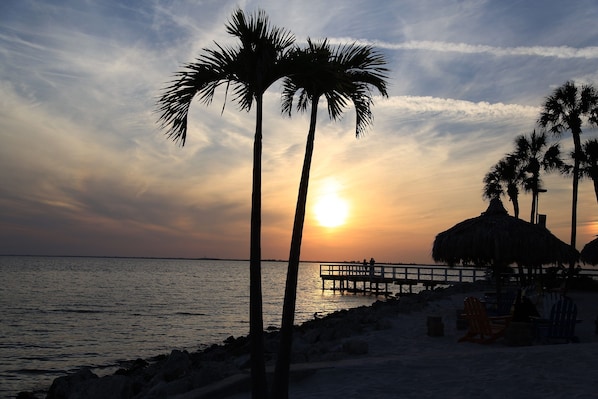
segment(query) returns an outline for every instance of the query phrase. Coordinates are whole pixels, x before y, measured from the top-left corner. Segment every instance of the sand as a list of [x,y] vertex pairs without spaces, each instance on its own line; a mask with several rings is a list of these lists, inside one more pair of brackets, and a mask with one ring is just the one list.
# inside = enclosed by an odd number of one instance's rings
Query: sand
[[[457,341],[466,331],[457,329],[456,310],[461,308],[465,295],[483,297],[483,292],[456,294],[431,302],[421,311],[395,315],[391,321],[391,328],[366,333],[352,338],[367,341],[369,346],[368,354],[340,361],[294,365],[289,397],[295,399],[336,398],[508,398],[598,398],[598,337],[595,333],[595,321],[598,315],[598,293],[574,292],[568,294],[578,306],[578,318],[583,321],[575,327],[580,343],[544,344],[518,347],[508,346],[503,338],[489,345]],[[444,323],[444,336],[434,337],[427,336],[427,319],[430,315],[441,316]],[[250,397],[248,391],[223,396],[229,399],[246,399]]]

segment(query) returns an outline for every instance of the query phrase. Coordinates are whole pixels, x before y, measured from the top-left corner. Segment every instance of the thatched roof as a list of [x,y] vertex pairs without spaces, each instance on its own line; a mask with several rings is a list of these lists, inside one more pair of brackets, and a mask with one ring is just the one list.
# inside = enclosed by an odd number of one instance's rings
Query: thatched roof
[[496,263],[509,264],[516,263],[520,265],[537,265],[552,264],[558,262],[568,263],[579,259],[579,252],[559,239],[543,226],[532,224],[508,215],[504,207],[499,199],[493,199],[487,210],[477,217],[463,221],[436,236],[433,246],[432,255],[435,261],[451,264],[465,263],[482,266]]
[[588,243],[584,246],[581,252],[581,259],[584,263],[592,265],[598,265],[598,237]]

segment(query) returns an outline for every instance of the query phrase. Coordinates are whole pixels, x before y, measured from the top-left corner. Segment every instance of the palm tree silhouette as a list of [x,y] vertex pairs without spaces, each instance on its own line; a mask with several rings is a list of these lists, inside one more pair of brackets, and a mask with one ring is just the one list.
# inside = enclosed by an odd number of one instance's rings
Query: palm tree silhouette
[[580,178],[586,177],[592,179],[595,193],[598,202],[598,139],[592,139],[583,143],[580,161]]
[[528,136],[521,135],[516,137],[515,142],[516,149],[514,154],[518,161],[522,166],[525,176],[522,185],[525,191],[532,193],[532,198],[530,223],[535,224],[536,207],[539,190],[543,189],[540,174],[542,170],[549,172],[563,167],[563,162],[560,156],[560,147],[558,143],[552,145],[546,148],[548,145],[545,133],[537,134],[535,130]]
[[[571,132],[574,144],[574,164],[572,172],[573,178],[572,210],[571,221],[571,240],[570,245],[575,248],[576,244],[576,233],[578,188],[580,173],[580,162],[582,149],[580,135],[582,134],[583,118],[591,125],[596,125],[598,121],[598,93],[592,85],[582,85],[579,89],[571,80],[554,90],[553,94],[546,98],[538,122],[541,127],[558,136],[567,131]],[[572,263],[569,268],[573,269],[575,265]]]
[[205,49],[195,62],[187,64],[183,70],[175,75],[176,79],[167,87],[158,101],[159,121],[169,137],[184,145],[187,133],[187,116],[192,99],[196,96],[206,105],[210,104],[217,88],[224,84],[226,93],[232,86],[232,93],[242,109],[250,111],[254,101],[256,105],[256,120],[253,153],[252,194],[250,239],[250,328],[252,397],[262,399],[267,397],[267,388],[264,353],[261,275],[261,179],[263,95],[269,86],[287,74],[291,65],[287,57],[288,51],[294,42],[294,36],[284,29],[271,26],[265,12],[259,11],[247,17],[241,10],[237,8],[226,25],[227,32],[239,40],[240,44],[233,47],[224,47],[216,43],[215,48]]
[[518,203],[519,187],[524,179],[524,171],[521,163],[517,157],[513,154],[508,154],[496,164],[491,169],[484,177],[484,182],[483,197],[490,199],[497,198],[506,193],[513,205],[514,215],[517,219],[519,216],[519,201]]
[[290,251],[283,309],[280,348],[276,363],[272,394],[272,398],[283,399],[288,398],[288,383],[298,275],[300,252],[306,207],[310,169],[313,152],[319,99],[323,96],[327,102],[329,117],[334,120],[338,119],[350,101],[356,109],[356,137],[374,120],[371,110],[373,103],[371,89],[375,87],[382,96],[387,96],[385,58],[370,46],[350,45],[330,46],[327,40],[315,42],[308,38],[306,49],[295,49],[293,57],[298,72],[286,77],[283,82],[283,112],[291,114],[294,98],[298,97],[296,106],[299,111],[306,111],[310,107],[310,122],[295,214]]

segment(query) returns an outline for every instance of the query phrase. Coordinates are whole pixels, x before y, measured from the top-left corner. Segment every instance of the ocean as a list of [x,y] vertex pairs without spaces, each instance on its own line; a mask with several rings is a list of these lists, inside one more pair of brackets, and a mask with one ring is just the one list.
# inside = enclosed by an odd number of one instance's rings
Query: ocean
[[[47,390],[55,378],[87,366],[101,376],[113,372],[120,362],[170,353],[174,349],[194,351],[222,342],[230,336],[246,336],[249,331],[248,313],[249,305],[249,261],[123,258],[0,256],[0,398],[11,398],[21,391]],[[319,263],[302,262],[300,266],[296,316],[296,324],[312,319],[315,313],[323,315],[339,310],[371,304],[379,298],[368,295],[341,294],[330,290],[323,290],[319,272]],[[263,261],[262,271],[264,327],[280,327],[287,262]]]

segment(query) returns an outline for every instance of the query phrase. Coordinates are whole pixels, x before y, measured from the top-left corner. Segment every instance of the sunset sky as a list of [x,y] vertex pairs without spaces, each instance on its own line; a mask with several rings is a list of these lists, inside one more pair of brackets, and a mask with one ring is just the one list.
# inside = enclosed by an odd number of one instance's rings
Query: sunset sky
[[[297,41],[326,38],[335,43],[365,43],[375,45],[389,60],[389,99],[375,98],[374,122],[362,138],[355,138],[353,109],[347,109],[342,120],[331,123],[321,103],[301,259],[340,261],[374,257],[379,262],[431,263],[431,247],[436,234],[465,219],[478,216],[489,204],[482,197],[483,177],[496,162],[512,149],[515,136],[533,132],[544,99],[567,80],[598,85],[598,7],[595,0],[546,1],[316,0],[293,1],[163,0],[2,0],[0,8],[0,254],[248,258],[252,153],[255,113],[242,111],[231,101],[223,110],[224,92],[219,92],[209,108],[197,101],[191,108],[188,139],[184,148],[169,140],[156,124],[155,101],[161,90],[183,64],[194,60],[202,48],[235,43],[225,32],[225,25],[237,5],[249,14],[263,8],[273,24],[293,31]],[[279,85],[273,85],[265,96],[263,164],[262,258],[287,259],[308,123],[307,115],[281,116]],[[543,178],[547,191],[539,200],[540,213],[547,214],[547,227],[566,243],[570,240],[571,180],[556,174]],[[580,188],[577,249],[598,235],[598,208],[591,181],[582,181]],[[345,201],[347,220],[339,227],[322,227],[314,207],[325,196]],[[521,219],[529,220],[531,195],[521,193]],[[559,139],[566,154],[573,143],[568,133]],[[585,128],[582,139],[598,137],[598,130]],[[513,215],[510,201],[503,199],[505,206]]]

